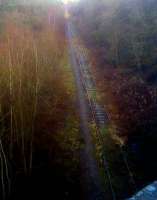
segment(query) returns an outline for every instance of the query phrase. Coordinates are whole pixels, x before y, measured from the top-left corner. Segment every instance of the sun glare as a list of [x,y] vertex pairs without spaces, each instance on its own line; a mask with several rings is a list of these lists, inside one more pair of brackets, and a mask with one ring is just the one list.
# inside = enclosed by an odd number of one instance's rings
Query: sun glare
[[64,4],[67,4],[71,2],[76,2],[78,0],[62,0]]

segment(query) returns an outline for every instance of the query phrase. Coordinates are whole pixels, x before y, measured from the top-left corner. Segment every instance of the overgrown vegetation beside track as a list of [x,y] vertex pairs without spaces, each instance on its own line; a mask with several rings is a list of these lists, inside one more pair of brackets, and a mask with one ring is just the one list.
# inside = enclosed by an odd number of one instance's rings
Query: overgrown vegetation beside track
[[57,199],[70,199],[74,198],[74,194],[80,190],[79,181],[79,151],[80,145],[78,117],[75,111],[75,90],[73,78],[68,59],[66,42],[64,28],[64,12],[62,6],[56,5],[50,8],[46,6],[26,6],[18,5],[13,9],[0,13],[4,17],[0,19],[2,23],[0,34],[0,167],[0,174],[1,178],[0,187],[0,198],[13,200],[34,198],[37,199],[46,199],[57,196]]
[[[125,195],[123,189],[129,194],[131,190],[129,191],[125,178],[121,179],[123,172],[123,164],[117,161],[117,159],[121,160],[120,148],[120,144],[122,145],[128,159],[129,165],[133,173],[138,190],[152,181],[156,180],[157,176],[156,170],[157,162],[154,152],[156,152],[157,136],[156,132],[157,128],[156,118],[157,110],[157,93],[156,74],[157,76],[156,63],[157,58],[156,55],[157,46],[156,39],[156,8],[156,1],[140,0],[127,1],[122,0],[116,1],[115,0],[109,1],[103,0],[99,1],[95,0],[85,0],[71,7],[71,18],[76,26],[85,44],[88,48],[90,53],[90,58],[92,65],[93,74],[96,78],[97,88],[99,88],[100,103],[104,106],[110,117],[111,134],[104,136],[105,141],[105,145],[108,151],[107,155],[110,161],[115,184],[115,189],[120,199],[123,199],[121,195]],[[117,146],[116,140],[112,140],[112,136],[121,141]],[[117,175],[118,169],[121,174]],[[116,188],[118,184],[119,189]]]

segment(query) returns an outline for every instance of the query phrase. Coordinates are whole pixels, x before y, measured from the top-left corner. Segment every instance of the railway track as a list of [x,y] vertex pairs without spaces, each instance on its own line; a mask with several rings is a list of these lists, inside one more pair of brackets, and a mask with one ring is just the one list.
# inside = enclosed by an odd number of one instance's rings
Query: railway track
[[[92,116],[92,121],[95,123],[96,127],[96,132],[99,142],[99,144],[103,147],[104,147],[102,131],[101,130],[107,126],[109,119],[109,118],[103,107],[98,103],[96,97],[92,97],[95,96],[96,96],[96,85],[91,73],[88,61],[86,60],[86,56],[84,51],[83,50],[79,45],[74,42],[72,42],[72,45],[73,49],[77,62],[79,69],[79,71],[83,88],[84,88],[84,92],[86,96]],[[103,157],[102,157],[104,168],[106,173],[110,188],[110,191],[112,195],[112,199],[115,200],[116,200],[116,195],[113,187],[111,175],[108,163],[105,156],[105,152],[103,149]],[[70,29],[71,33],[71,34],[75,39],[75,33],[73,33],[72,29]]]
[[[80,133],[82,138],[84,142],[84,144],[83,148],[80,153],[81,159],[80,161],[82,174],[81,176],[83,181],[82,183],[85,194],[85,199],[92,200],[104,200],[104,192],[100,175],[97,162],[94,156],[94,144],[93,144],[89,126],[89,122],[91,122],[90,110],[91,110],[88,98],[88,94],[86,91],[87,87],[92,91],[94,86],[93,84],[91,88],[91,79],[90,82],[88,77],[88,82],[87,84],[87,79],[85,80],[82,75],[81,69],[83,69],[78,62],[79,57],[78,56],[78,52],[76,47],[74,43],[75,34],[72,32],[72,28],[68,22],[67,24],[67,36],[69,43],[69,50],[70,58],[75,79],[77,92],[78,104],[78,110],[80,117]],[[85,60],[79,60],[83,65],[84,61]],[[89,75],[86,71],[84,75]],[[84,70],[88,71],[88,68],[84,69]],[[86,66],[85,63],[84,66]]]
[[[113,182],[112,170],[110,168],[108,161],[107,161],[105,144],[104,139],[104,134],[103,134],[106,127],[108,127],[109,121],[110,121],[110,117],[108,113],[107,113],[102,105],[100,105],[96,97],[97,96],[97,92],[96,85],[94,79],[90,70],[91,68],[89,62],[88,62],[86,53],[82,47],[81,46],[79,42],[75,42],[77,41],[77,34],[73,28],[73,26],[69,21],[69,27],[70,34],[72,38],[71,44],[73,53],[75,58],[76,58],[77,66],[81,83],[84,90],[84,94],[86,97],[91,114],[91,121],[95,123],[96,132],[99,143],[103,150],[102,151],[103,168],[104,168],[107,180],[111,195],[111,200],[116,200],[117,198],[117,191],[115,190],[115,186]],[[134,194],[137,190],[136,183],[134,177],[134,176],[128,162],[126,153],[123,149],[121,145],[120,146],[121,161],[126,171],[126,174],[128,174],[129,183],[129,187],[132,187]]]
[[[105,110],[103,106],[98,103],[96,96],[97,91],[95,82],[93,78],[92,74],[90,70],[91,68],[89,63],[88,62],[86,53],[79,43],[75,42],[77,34],[74,29],[70,29],[72,37],[74,38],[74,42],[72,42],[72,44],[78,67],[79,67],[79,71],[83,88],[84,88],[84,92],[88,101],[89,106],[92,114],[92,119],[91,119],[94,123],[96,127],[96,132],[99,143],[102,146],[103,150],[102,161],[103,159],[103,166],[106,173],[112,197],[113,200],[117,200],[117,197],[112,180],[111,170],[109,166],[109,164],[106,158],[104,139],[103,130],[107,127],[110,120],[110,116],[108,114]],[[128,176],[130,180],[130,184],[131,184],[134,191],[137,191],[136,185],[133,174],[130,168],[127,158],[126,154],[120,146],[120,152],[122,156],[122,162],[126,169],[126,173],[128,173]]]
[[[106,127],[109,120],[107,113],[106,114],[102,106],[100,105],[94,97],[93,99],[91,93],[96,93],[96,90],[94,81],[88,67],[87,63],[86,61],[86,66],[82,64],[79,60],[83,60],[79,57],[85,56],[80,51],[78,56],[77,54],[78,63],[79,62],[81,78],[82,78],[82,83],[88,100],[92,115],[92,121],[95,123],[96,127],[96,133],[98,137],[100,145],[103,147],[104,146],[103,141],[103,137],[101,131],[102,129]],[[105,154],[103,154],[103,160],[104,168],[106,172],[108,179],[111,191],[112,197],[113,200],[116,200],[116,195],[112,184],[111,175],[110,171],[109,166],[105,157]],[[76,49],[78,48],[76,47],[75,47]],[[85,57],[84,58],[85,60]]]

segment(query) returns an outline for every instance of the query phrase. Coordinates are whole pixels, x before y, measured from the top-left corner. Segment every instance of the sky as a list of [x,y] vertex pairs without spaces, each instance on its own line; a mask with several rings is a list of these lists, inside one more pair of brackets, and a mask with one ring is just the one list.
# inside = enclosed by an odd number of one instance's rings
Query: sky
[[49,2],[61,1],[66,4],[70,2],[75,2],[79,0],[33,0],[35,3],[35,1],[40,2],[46,1]]
[[64,4],[65,3],[66,4],[70,2],[75,2],[79,0],[62,0]]
[[[54,1],[54,3],[58,1],[59,2],[60,1],[66,4],[70,2],[75,2],[79,0],[24,0],[26,1],[23,0],[22,2],[29,3],[27,4],[32,3],[53,3]],[[19,4],[20,2],[21,4],[21,0],[18,0]]]

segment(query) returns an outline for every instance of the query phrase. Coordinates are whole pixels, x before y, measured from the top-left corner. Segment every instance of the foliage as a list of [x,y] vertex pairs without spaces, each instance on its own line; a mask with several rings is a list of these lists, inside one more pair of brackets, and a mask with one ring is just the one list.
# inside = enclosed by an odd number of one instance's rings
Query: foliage
[[[108,102],[113,108],[111,114],[113,119],[119,128],[120,134],[128,137],[129,134],[137,136],[138,135],[146,135],[156,131],[156,127],[155,123],[156,119],[155,115],[156,111],[156,101],[157,97],[156,92],[156,56],[156,48],[157,50],[155,31],[156,33],[156,5],[155,1],[142,0],[138,1],[137,0],[131,1],[90,1],[86,0],[85,2],[81,1],[78,8],[73,8],[72,11],[74,18],[80,28],[80,32],[91,49],[93,62],[95,66],[95,71],[97,74],[97,83],[101,86],[101,90],[105,90],[103,96],[107,96]],[[90,6],[84,6],[84,4],[88,4]]]
[[[157,160],[153,153],[157,151],[157,133],[156,135],[157,125],[156,119],[157,111],[157,69],[156,65],[157,57],[156,27],[157,17],[157,5],[155,0],[111,0],[113,1],[103,0],[100,1],[92,0],[79,1],[78,7],[72,6],[71,11],[73,16],[73,20],[77,26],[80,33],[85,43],[90,49],[93,67],[92,68],[97,80],[97,85],[101,93],[101,101],[104,105],[110,117],[110,122],[115,128],[115,133],[123,142],[135,175],[136,182],[138,188],[157,178],[156,170]],[[111,154],[110,150],[114,145],[114,141],[111,142],[107,135],[103,137],[107,139],[105,146],[109,151],[107,155],[115,155],[110,164],[120,157],[116,154],[117,146],[115,151]]]
[[[51,179],[51,187],[54,187],[54,193],[60,190],[58,197],[62,199],[68,198],[76,189],[75,181],[72,181],[73,177],[77,178],[77,174],[79,169],[78,162],[79,158],[78,151],[79,147],[78,124],[77,116],[74,110],[75,103],[74,86],[71,72],[69,68],[66,50],[66,43],[64,29],[64,21],[62,7],[56,7],[56,12],[50,12],[48,7],[34,6],[30,7],[17,6],[15,10],[6,11],[3,20],[4,26],[0,38],[0,133],[0,163],[1,173],[0,196],[4,198],[10,197],[10,199],[28,199],[30,194],[32,197],[42,199],[51,194],[51,190],[49,182]],[[51,20],[51,16],[55,17],[56,23]]]
[[[85,22],[89,26],[83,25],[85,30],[87,30],[82,33],[86,36],[88,36],[88,40],[96,46],[98,46],[102,48],[103,53],[105,53],[104,59],[108,62],[117,66],[117,67],[123,65],[129,67],[129,66],[136,67],[142,67],[146,65],[150,66],[154,66],[156,63],[156,27],[156,5],[155,1],[148,2],[147,0],[145,1],[115,1],[117,2],[109,1],[94,1],[90,2],[87,0],[85,2],[80,3],[80,9],[77,13],[81,14],[82,19],[80,19],[80,24],[84,18]],[[103,47],[107,48],[107,51],[103,51]],[[90,6],[84,6],[84,4],[88,4]]]

